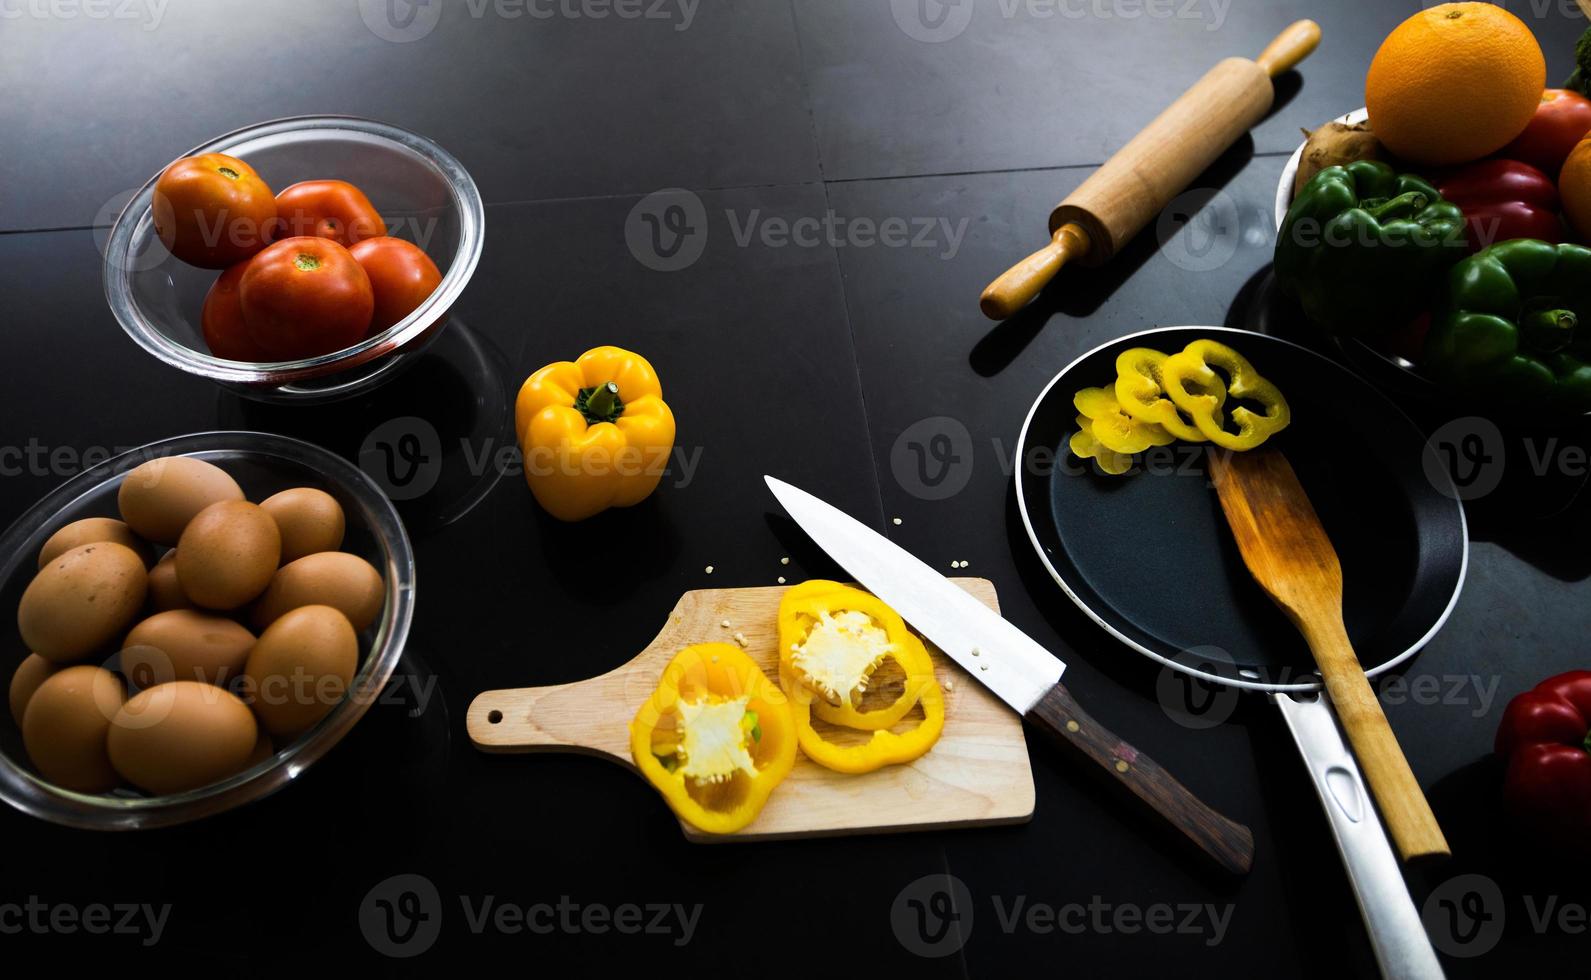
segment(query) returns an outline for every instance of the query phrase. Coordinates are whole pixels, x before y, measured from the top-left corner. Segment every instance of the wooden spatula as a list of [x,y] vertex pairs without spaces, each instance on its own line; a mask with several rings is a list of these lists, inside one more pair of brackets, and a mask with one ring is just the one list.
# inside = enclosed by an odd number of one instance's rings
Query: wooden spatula
[[1450,854],[1448,844],[1400,748],[1349,640],[1342,615],[1343,578],[1339,559],[1291,465],[1280,451],[1264,450],[1239,453],[1211,449],[1210,472],[1223,509],[1250,573],[1305,637],[1323,677],[1326,688],[1395,843],[1404,860]]

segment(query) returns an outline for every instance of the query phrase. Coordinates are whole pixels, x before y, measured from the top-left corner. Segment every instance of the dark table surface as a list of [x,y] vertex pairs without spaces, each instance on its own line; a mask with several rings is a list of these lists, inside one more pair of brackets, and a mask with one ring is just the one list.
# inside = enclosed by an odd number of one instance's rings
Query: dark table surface
[[[4,299],[0,520],[11,520],[93,455],[184,432],[245,427],[301,434],[354,458],[368,442],[434,430],[441,451],[402,506],[419,558],[419,611],[394,691],[331,755],[274,798],[193,826],[121,836],[73,831],[0,811],[0,948],[112,962],[132,954],[191,970],[313,971],[333,962],[422,973],[469,960],[594,976],[653,965],[775,975],[824,972],[999,977],[1038,963],[1074,976],[1343,976],[1373,972],[1367,942],[1326,826],[1278,717],[1257,700],[1212,729],[1179,725],[1151,670],[1073,610],[1031,557],[1013,504],[1010,455],[1026,407],[1057,369],[1096,344],[1157,324],[1267,325],[1272,194],[1299,130],[1362,104],[1362,75],[1381,37],[1418,4],[1271,0],[1039,3],[800,0],[268,3],[132,0],[126,4],[10,4],[0,26],[0,293]],[[868,521],[933,564],[992,578],[1010,619],[1069,662],[1068,684],[1083,704],[1255,834],[1258,855],[1247,880],[1224,881],[1162,839],[1048,745],[1031,743],[1037,811],[1022,827],[736,846],[692,846],[650,789],[620,768],[577,756],[487,757],[469,746],[462,713],[479,690],[573,681],[620,665],[650,639],[682,591],[836,574],[762,490],[760,474],[779,473]],[[302,112],[365,114],[432,136],[464,161],[488,203],[486,252],[448,332],[425,363],[369,398],[317,409],[262,408],[159,365],[124,337],[102,299],[99,244],[126,195],[183,149],[243,124]],[[1459,856],[1416,891],[1471,873],[1494,885],[1475,921],[1436,926],[1452,975],[1488,976],[1584,961],[1585,878],[1514,844],[1498,816],[1490,742],[1503,703],[1547,674],[1587,664],[1588,505],[1569,473],[1472,504],[1468,584],[1447,627],[1383,694],[1387,713]],[[1326,38],[1299,74],[1281,78],[1276,109],[1108,269],[1068,273],[1035,310],[993,329],[973,303],[983,283],[1041,242],[1047,209],[1219,57],[1253,53],[1300,16],[1317,18]],[[513,440],[504,405],[527,372],[601,342],[643,351],[661,372],[687,460],[646,505],[571,530],[539,515],[521,481],[488,461]],[[656,272],[626,246],[625,221],[646,194],[675,186],[697,194],[706,219],[700,257],[681,272]],[[401,889],[412,874],[441,931],[420,958],[384,959],[360,912]],[[897,911],[949,874],[961,883],[961,931],[925,956]],[[1509,2],[1544,42],[1551,80],[1563,78],[1583,22],[1572,3]],[[49,910],[97,903],[164,909],[163,927],[95,934],[50,923]],[[908,464],[911,444],[941,431],[958,439],[957,493],[934,493]],[[832,216],[836,233],[793,243],[761,234],[778,222]],[[907,221],[916,244],[895,247],[856,233],[856,219]],[[544,903],[558,913],[549,932],[496,916]],[[645,927],[600,929],[631,904]],[[1060,909],[1066,929],[1026,917],[1034,906]],[[1131,928],[1164,906],[1171,926]]]

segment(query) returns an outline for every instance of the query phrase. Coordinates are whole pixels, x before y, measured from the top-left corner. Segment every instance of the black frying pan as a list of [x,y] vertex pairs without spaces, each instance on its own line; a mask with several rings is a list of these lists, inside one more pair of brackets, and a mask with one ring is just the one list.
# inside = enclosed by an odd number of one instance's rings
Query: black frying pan
[[[1022,431],[1019,460],[1055,453],[1053,468],[1020,467],[1016,479],[1019,506],[1031,541],[1056,582],[1087,615],[1127,645],[1168,665],[1219,683],[1273,692],[1311,690],[1318,686],[1311,655],[1302,638],[1250,578],[1207,479],[1204,450],[1182,442],[1141,456],[1139,470],[1127,476],[1105,476],[1067,452],[1067,438],[1077,429],[1072,397],[1079,388],[1112,384],[1117,354],[1131,347],[1151,347],[1171,354],[1201,336],[1233,345],[1284,392],[1292,408],[1294,422],[1271,443],[1287,453],[1342,561],[1347,629],[1367,673],[1375,676],[1415,654],[1442,625],[1456,602],[1467,567],[1465,516],[1444,466],[1413,422],[1383,394],[1340,365],[1297,345],[1265,335],[1216,327],[1168,327],[1131,335],[1090,351],[1062,370],[1035,402]],[[1213,645],[1233,661],[1193,664],[1185,651]]]
[[1468,548],[1465,517],[1447,470],[1414,423],[1386,397],[1344,367],[1306,349],[1275,337],[1218,327],[1168,327],[1131,335],[1090,351],[1063,369],[1038,397],[1022,429],[1018,460],[1055,459],[1055,466],[1019,466],[1015,488],[1029,538],[1054,579],[1083,612],[1123,643],[1175,670],[1213,682],[1266,692],[1278,706],[1303,756],[1348,870],[1383,975],[1404,978],[1439,978],[1443,974],[1356,764],[1325,697],[1307,697],[1320,686],[1311,655],[1302,638],[1249,576],[1206,474],[1204,449],[1179,443],[1140,456],[1140,469],[1126,476],[1107,476],[1069,454],[1067,439],[1076,429],[1073,395],[1080,388],[1113,384],[1116,356],[1132,346],[1173,353],[1201,336],[1232,344],[1284,392],[1292,408],[1293,424],[1273,439],[1293,465],[1342,561],[1347,630],[1367,674],[1380,674],[1413,656],[1444,623],[1456,602],[1465,576]]

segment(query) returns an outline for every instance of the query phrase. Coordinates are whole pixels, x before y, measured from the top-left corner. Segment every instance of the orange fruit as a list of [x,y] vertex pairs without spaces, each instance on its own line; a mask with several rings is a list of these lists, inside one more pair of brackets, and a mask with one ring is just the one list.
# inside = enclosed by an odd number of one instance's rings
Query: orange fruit
[[1591,137],[1582,140],[1569,155],[1559,176],[1559,191],[1564,214],[1583,240],[1591,241]]
[[1546,65],[1540,46],[1526,25],[1510,12],[1486,2],[1443,3],[1412,15],[1389,34],[1375,55],[1366,78],[1366,103],[1373,132],[1394,155],[1417,164],[1444,165],[1476,160],[1501,148],[1522,132],[1536,111],[1546,82]]

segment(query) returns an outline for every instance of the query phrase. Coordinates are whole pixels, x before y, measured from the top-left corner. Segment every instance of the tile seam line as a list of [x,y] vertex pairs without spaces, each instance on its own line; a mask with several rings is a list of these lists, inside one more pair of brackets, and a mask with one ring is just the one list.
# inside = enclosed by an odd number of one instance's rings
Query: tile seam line
[[[838,248],[830,248],[831,260],[841,301],[841,309],[851,347],[853,368],[861,414],[861,423],[869,459],[874,475],[879,528],[887,528],[887,517],[883,486],[883,472],[872,425],[861,361],[861,352],[851,311],[851,298],[845,279],[844,267]],[[833,204],[829,191],[830,184],[825,175],[822,147],[807,74],[796,0],[788,0],[787,7],[789,11],[797,58],[801,93],[806,105],[819,179],[819,187],[826,212],[832,212]],[[966,967],[962,960],[962,975],[966,978]]]
[[[731,191],[804,187],[814,185],[851,184],[954,177],[1052,172],[1099,168],[1103,163],[1074,164],[867,176],[841,177],[822,176],[821,157],[819,163],[820,175],[818,179],[705,186],[693,190],[697,193],[711,193]],[[647,192],[631,192],[511,199],[484,202],[486,207],[500,207],[581,202],[645,197]],[[91,224],[4,229],[0,229],[0,235],[43,234],[89,230],[109,229],[108,225]],[[1293,151],[1266,151],[1253,153],[1252,158],[1260,159],[1290,156]]]

